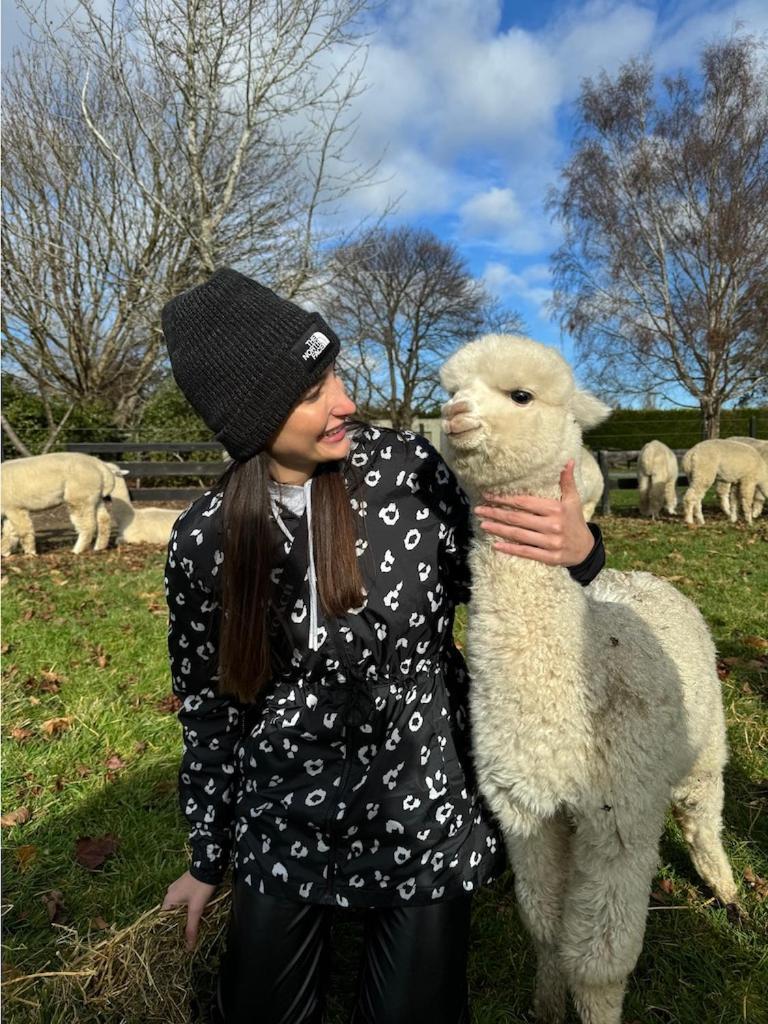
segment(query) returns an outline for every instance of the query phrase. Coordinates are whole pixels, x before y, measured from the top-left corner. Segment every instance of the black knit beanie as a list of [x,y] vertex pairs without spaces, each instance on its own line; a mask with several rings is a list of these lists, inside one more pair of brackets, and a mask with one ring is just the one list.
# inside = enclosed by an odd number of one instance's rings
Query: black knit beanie
[[162,325],[174,377],[183,394],[235,460],[244,460],[263,449],[282,424],[303,393],[320,378],[339,353],[339,340],[319,314],[305,310],[249,278],[227,267],[215,271],[206,282],[174,297],[162,309]]

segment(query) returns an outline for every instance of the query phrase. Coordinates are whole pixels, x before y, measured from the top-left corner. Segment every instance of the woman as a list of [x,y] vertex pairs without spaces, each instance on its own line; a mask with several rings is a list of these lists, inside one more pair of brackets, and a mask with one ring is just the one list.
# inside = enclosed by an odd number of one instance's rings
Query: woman
[[[439,454],[415,434],[348,424],[355,408],[334,371],[339,342],[325,322],[232,270],[224,269],[164,307],[163,325],[174,374],[184,394],[235,459],[218,486],[197,499],[178,519],[170,540],[166,570],[171,668],[186,743],[180,773],[180,802],[191,826],[191,868],[169,887],[163,907],[187,905],[187,945],[194,948],[201,914],[222,879],[234,844],[233,898],[226,950],[219,975],[218,1011],[225,1024],[295,1024],[320,1020],[330,908],[365,907],[365,944],[354,1021],[363,1024],[468,1021],[466,965],[472,893],[504,869],[503,845],[472,778],[465,721],[467,674],[452,640],[454,606],[469,597],[466,551],[471,527],[466,499]],[[483,509],[484,527],[499,535],[503,551],[566,564],[583,584],[598,573],[604,558],[598,528],[585,525],[568,466],[562,503],[526,498],[515,509]]]

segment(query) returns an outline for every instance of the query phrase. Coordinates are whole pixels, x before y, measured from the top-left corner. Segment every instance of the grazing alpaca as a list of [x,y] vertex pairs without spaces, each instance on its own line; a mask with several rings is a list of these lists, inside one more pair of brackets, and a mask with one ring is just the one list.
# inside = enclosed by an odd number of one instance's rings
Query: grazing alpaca
[[48,509],[63,503],[67,505],[71,522],[79,535],[72,551],[77,555],[89,548],[96,533],[95,551],[106,549],[109,542],[111,519],[104,501],[113,491],[116,479],[115,471],[110,465],[92,456],[79,453],[58,452],[10,460],[2,464],[2,506],[0,511],[4,520],[2,532],[2,555],[9,555],[20,542],[25,555],[36,555],[35,534],[30,512]]
[[[768,464],[755,447],[732,439],[712,439],[700,442],[687,451],[682,460],[683,468],[689,479],[689,486],[683,497],[686,523],[703,525],[702,499],[714,482],[737,484],[743,513],[746,524],[751,526],[756,507],[762,512],[762,502],[768,495]],[[729,514],[732,522],[737,520],[736,502],[729,502]],[[721,504],[725,507],[723,494],[719,489]]]
[[677,501],[676,486],[678,474],[678,465],[677,458],[672,450],[660,440],[652,440],[645,444],[638,455],[637,470],[639,497],[639,509],[641,514],[656,519],[663,506],[670,515],[677,515]]
[[[586,589],[572,580],[566,568],[495,552],[492,537],[477,530],[470,555],[473,583],[467,634],[473,747],[479,786],[501,823],[507,840],[521,915],[535,942],[538,958],[535,1005],[539,1019],[550,1024],[563,1021],[569,990],[584,1024],[618,1024],[627,979],[641,951],[651,882],[657,866],[658,844],[669,802],[673,802],[696,869],[724,903],[736,900],[736,886],[721,843],[722,771],[727,755],[724,715],[712,641],[705,622],[693,604],[669,584],[649,574],[605,571]],[[575,386],[570,368],[555,350],[521,337],[491,335],[463,347],[446,362],[440,379],[452,397],[442,410],[453,466],[473,503],[485,492],[560,498],[559,479],[563,466],[580,451],[581,430],[605,419],[607,407]]]

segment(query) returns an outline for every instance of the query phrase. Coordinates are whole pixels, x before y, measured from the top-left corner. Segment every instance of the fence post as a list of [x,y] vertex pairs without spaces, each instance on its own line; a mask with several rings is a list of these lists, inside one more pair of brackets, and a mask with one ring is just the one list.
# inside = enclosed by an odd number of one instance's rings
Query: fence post
[[604,485],[601,500],[601,515],[610,515],[610,487],[609,468],[604,450],[598,450],[597,457],[599,467],[603,476]]
[[749,416],[749,436],[753,438],[757,437],[756,426],[756,417],[754,414]]

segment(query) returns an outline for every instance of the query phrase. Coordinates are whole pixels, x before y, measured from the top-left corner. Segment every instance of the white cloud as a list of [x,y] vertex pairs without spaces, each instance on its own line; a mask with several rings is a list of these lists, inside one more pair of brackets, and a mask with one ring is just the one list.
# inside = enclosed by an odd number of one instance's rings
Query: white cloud
[[482,279],[487,288],[501,299],[512,303],[516,300],[521,300],[534,308],[538,317],[544,320],[549,318],[546,306],[552,295],[550,270],[546,264],[536,263],[525,266],[518,272],[512,271],[507,265],[500,262],[492,261],[487,263],[483,272]]

